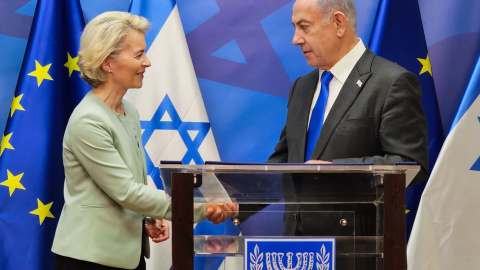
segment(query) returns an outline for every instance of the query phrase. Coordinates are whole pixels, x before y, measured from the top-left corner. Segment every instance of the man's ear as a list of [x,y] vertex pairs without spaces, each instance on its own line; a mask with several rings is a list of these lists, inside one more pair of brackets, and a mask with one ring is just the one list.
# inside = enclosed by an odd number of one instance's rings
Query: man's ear
[[334,21],[337,37],[343,37],[345,34],[346,29],[347,25],[347,22],[345,14],[339,11],[338,11],[334,13],[333,18],[333,23]]

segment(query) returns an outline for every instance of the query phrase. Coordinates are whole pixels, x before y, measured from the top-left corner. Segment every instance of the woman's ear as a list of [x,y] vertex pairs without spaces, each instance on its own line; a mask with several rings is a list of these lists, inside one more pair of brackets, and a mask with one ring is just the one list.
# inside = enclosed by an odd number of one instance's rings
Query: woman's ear
[[111,68],[110,61],[107,59],[106,59],[102,62],[101,67],[105,72],[111,72]]

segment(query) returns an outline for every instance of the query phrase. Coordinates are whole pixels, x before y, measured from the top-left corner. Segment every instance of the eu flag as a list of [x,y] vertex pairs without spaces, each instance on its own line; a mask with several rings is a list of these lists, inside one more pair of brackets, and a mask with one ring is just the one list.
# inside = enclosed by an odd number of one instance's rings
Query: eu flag
[[87,91],[88,87],[79,77],[78,56],[79,39],[85,23],[79,2],[75,0],[39,0],[37,6],[26,50],[6,127],[1,140],[0,159],[0,260],[2,269],[30,270],[35,269],[53,269],[53,254],[50,250],[59,216],[63,205],[63,195],[64,173],[62,161],[62,141],[65,128],[71,112]]
[[[417,0],[405,0],[401,1],[393,0],[381,0],[378,9],[370,41],[370,47],[372,51],[381,56],[395,62],[417,75],[420,80],[422,87],[422,104],[426,114],[428,125],[429,151],[429,171],[431,171],[436,160],[444,140],[444,136],[432,74],[430,62],[425,39],[419,6]],[[409,235],[414,221],[421,195],[427,182],[423,181],[422,183],[407,189],[406,213],[407,229],[407,235]]]

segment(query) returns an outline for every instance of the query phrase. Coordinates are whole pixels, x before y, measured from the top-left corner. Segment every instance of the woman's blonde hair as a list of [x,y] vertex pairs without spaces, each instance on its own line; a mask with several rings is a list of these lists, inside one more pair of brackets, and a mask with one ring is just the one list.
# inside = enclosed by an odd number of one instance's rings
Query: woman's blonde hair
[[111,11],[100,14],[89,22],[86,26],[81,37],[80,42],[79,58],[78,65],[81,71],[81,78],[87,82],[90,86],[97,87],[107,80],[104,72],[100,66],[106,58],[115,58],[117,53],[123,48],[123,38],[132,31],[137,31],[145,35],[150,27],[150,23],[146,18],[126,12]]

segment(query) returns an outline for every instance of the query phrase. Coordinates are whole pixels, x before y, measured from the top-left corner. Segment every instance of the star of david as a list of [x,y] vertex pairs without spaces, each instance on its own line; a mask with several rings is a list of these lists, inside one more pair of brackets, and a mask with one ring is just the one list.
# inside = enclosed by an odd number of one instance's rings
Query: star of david
[[[192,163],[199,164],[205,164],[198,150],[205,138],[210,128],[210,124],[207,122],[190,122],[182,121],[175,108],[171,100],[167,94],[152,117],[150,121],[140,121],[141,127],[143,131],[142,138],[144,150],[146,144],[155,130],[176,130],[179,134],[187,149],[187,150],[182,160],[181,159],[182,164],[188,164]],[[147,172],[152,178],[157,186],[158,187],[164,186],[161,183],[159,169],[155,165],[149,156],[147,150],[146,152]],[[167,112],[171,119],[171,121],[161,121],[162,118]],[[199,133],[192,139],[187,131],[194,131]]]
[[[216,0],[220,11],[187,34],[186,37],[188,44],[196,44],[189,47],[197,77],[260,92],[287,98],[289,86],[292,82],[269,39],[262,25],[263,20],[287,4],[292,0],[264,0],[260,1],[252,0],[235,1],[229,0]],[[236,41],[240,50],[246,61],[246,64],[216,57],[211,54],[232,40]],[[259,47],[262,52],[262,57],[258,57]],[[209,41],[205,42],[205,36],[209,36]],[[232,72],[236,76],[231,76]]]

